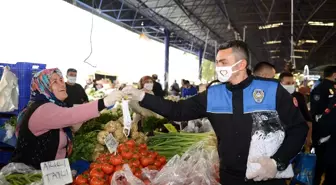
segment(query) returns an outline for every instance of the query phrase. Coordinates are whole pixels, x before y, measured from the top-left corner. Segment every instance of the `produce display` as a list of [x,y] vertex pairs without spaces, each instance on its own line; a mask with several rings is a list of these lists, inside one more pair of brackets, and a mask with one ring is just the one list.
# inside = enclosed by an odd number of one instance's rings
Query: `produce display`
[[169,133],[165,133],[155,132],[154,136],[149,137],[148,144],[148,148],[155,151],[169,159],[176,155],[176,154],[181,155],[186,152],[187,149],[193,145],[201,141],[202,141],[206,142],[206,146],[210,148],[216,148],[217,146],[217,140],[216,136],[214,132],[200,133],[187,133],[181,132]]
[[25,174],[19,173],[17,174],[13,173],[15,174],[10,174],[6,176],[5,177],[6,181],[7,181],[12,185],[25,185],[33,183],[40,182],[42,179],[42,174],[34,174],[36,173],[28,174],[30,173]]
[[3,167],[0,172],[0,184],[3,185],[41,185],[43,184],[42,179],[42,172],[26,165],[22,163],[9,163],[9,164]]
[[[117,154],[110,154],[108,153],[100,154],[95,161],[91,163],[89,170],[78,176],[76,178],[73,185],[81,185],[87,183],[91,185],[102,184],[102,185],[109,184],[112,180],[114,173],[124,169],[123,167],[126,163],[128,165],[133,175],[144,182],[148,182],[148,179],[142,176],[142,169],[146,168],[150,170],[160,170],[166,163],[166,158],[163,156],[161,156],[156,152],[148,150],[147,145],[145,144],[138,144],[133,140],[127,140],[127,141],[118,145],[117,150]],[[122,182],[122,179],[118,179],[116,180]]]

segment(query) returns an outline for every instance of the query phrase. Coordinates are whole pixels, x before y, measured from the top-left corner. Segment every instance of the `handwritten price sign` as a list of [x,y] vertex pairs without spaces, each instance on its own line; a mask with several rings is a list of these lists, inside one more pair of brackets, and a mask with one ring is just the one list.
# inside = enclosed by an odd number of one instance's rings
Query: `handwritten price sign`
[[69,163],[69,161],[67,158],[65,159],[56,160],[52,161],[44,162],[40,164],[42,172],[44,184],[47,185],[63,185],[67,184],[72,183],[73,179],[72,180],[72,175]]

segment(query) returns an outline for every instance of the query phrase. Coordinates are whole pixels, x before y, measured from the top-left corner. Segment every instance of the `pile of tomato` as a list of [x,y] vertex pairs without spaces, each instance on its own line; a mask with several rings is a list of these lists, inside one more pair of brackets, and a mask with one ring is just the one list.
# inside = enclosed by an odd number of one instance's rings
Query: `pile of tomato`
[[149,151],[146,144],[136,145],[135,140],[129,140],[126,142],[118,145],[117,154],[102,154],[90,165],[90,169],[75,178],[73,185],[110,185],[114,173],[120,170],[123,170],[123,165],[128,164],[134,176],[141,180],[146,184],[150,184],[147,178],[142,176],[142,168],[146,168],[146,167],[150,170],[161,170],[166,163],[166,157],[158,155],[158,153],[153,151]]

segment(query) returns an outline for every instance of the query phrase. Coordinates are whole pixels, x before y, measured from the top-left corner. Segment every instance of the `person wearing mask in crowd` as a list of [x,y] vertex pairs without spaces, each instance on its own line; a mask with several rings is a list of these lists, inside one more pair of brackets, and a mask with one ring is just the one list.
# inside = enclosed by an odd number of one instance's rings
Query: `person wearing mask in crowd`
[[178,96],[179,92],[180,92],[180,88],[179,85],[178,85],[176,80],[173,81],[175,82],[171,85],[171,89],[172,95],[177,96]]
[[66,86],[66,92],[68,96],[67,97],[65,101],[70,107],[88,102],[88,97],[85,91],[81,85],[76,83],[77,74],[77,70],[72,68],[71,68],[67,70],[67,76],[66,74],[67,79]]
[[187,79],[184,83],[184,86],[182,91],[181,94],[182,97],[188,97],[196,95],[198,91],[197,90],[194,86],[193,87]]
[[289,72],[284,72],[280,74],[279,79],[279,80],[281,84],[293,97],[293,102],[295,106],[299,107],[300,110],[309,127],[309,130],[306,141],[306,147],[309,148],[311,147],[312,142],[311,138],[312,132],[312,119],[309,111],[307,105],[307,103],[303,94],[299,92],[296,91],[295,82],[295,80],[293,74]]
[[264,78],[270,78],[268,79],[274,78],[274,77],[276,73],[275,66],[267,62],[260,62],[258,63],[257,63],[253,69],[253,75],[258,76]]
[[22,111],[19,115],[16,131],[17,137],[17,144],[12,156],[11,162],[23,163],[40,170],[40,163],[43,162],[59,159],[63,159],[71,155],[72,149],[72,132],[70,127],[80,124],[90,119],[98,117],[102,110],[115,104],[116,102],[121,100],[124,94],[120,91],[115,91],[108,95],[103,99],[68,108],[66,103],[63,101],[67,98],[66,87],[63,77],[59,69],[56,68],[52,69],[45,69],[35,74],[31,83],[31,96],[27,108]]
[[330,102],[328,107],[324,112],[321,117],[318,121],[319,127],[319,132],[320,138],[319,142],[323,142],[326,138],[329,138],[328,143],[327,141],[325,145],[326,148],[324,158],[325,164],[325,176],[324,180],[323,185],[334,185],[336,181],[336,161],[335,157],[336,149],[336,126],[335,122],[336,118],[336,97],[335,95]]
[[310,109],[313,120],[313,131],[312,135],[313,145],[317,157],[316,164],[315,172],[314,185],[319,185],[321,181],[322,176],[325,171],[325,163],[324,158],[326,147],[326,142],[322,143],[319,143],[319,137],[320,139],[319,130],[319,124],[317,124],[319,119],[329,105],[330,101],[334,96],[335,90],[336,68],[336,66],[329,66],[324,69],[324,79],[320,83],[320,84],[315,87],[310,94],[310,99],[311,103],[310,105],[311,109]]
[[[288,168],[290,162],[300,151],[304,143],[307,134],[308,128],[298,108],[293,104],[292,97],[276,80],[262,79],[247,75],[246,69],[248,65],[249,52],[246,44],[242,41],[235,40],[219,46],[216,58],[216,73],[221,84],[211,86],[205,91],[195,96],[183,101],[175,102],[158,98],[138,90],[130,86],[124,88],[123,92],[129,96],[132,100],[139,101],[141,106],[149,109],[171,120],[184,121],[207,117],[210,121],[219,140],[218,152],[220,157],[220,184],[225,185],[285,185],[285,179],[275,179],[277,172],[281,172]],[[282,141],[279,147],[273,155],[265,156],[258,158],[248,158],[252,137],[260,131],[269,133],[268,115],[274,116],[274,132],[282,131],[287,136],[281,139],[274,135],[276,140]],[[256,163],[261,167],[251,173],[247,173],[247,165]],[[265,147],[267,140],[261,140]],[[259,120],[261,114],[265,119]],[[258,122],[254,122],[253,119],[258,119]],[[260,123],[264,127],[258,127]]]
[[[133,117],[134,124],[135,123],[137,123],[141,131],[142,127],[143,118],[148,117],[154,116],[155,117],[162,118],[161,116],[151,111],[140,106],[138,102],[136,101],[129,101],[129,106],[135,113]],[[145,76],[141,78],[138,85],[138,88],[142,91],[149,94],[154,95],[153,91],[154,81],[151,76]]]
[[154,79],[153,84],[154,82],[153,90],[152,90],[155,96],[163,97],[164,96],[164,92],[160,83],[156,81],[158,81],[158,76],[155,74],[153,74],[152,77],[153,81]]

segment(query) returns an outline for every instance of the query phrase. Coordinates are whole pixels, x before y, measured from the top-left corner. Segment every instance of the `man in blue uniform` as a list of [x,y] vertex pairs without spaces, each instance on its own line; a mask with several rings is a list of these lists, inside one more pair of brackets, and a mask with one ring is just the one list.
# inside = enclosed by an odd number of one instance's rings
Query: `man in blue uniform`
[[[248,65],[248,49],[246,44],[241,41],[232,41],[220,46],[216,59],[216,71],[220,84],[211,86],[205,91],[193,97],[183,101],[174,102],[158,98],[154,96],[143,93],[135,88],[129,87],[122,90],[133,100],[140,101],[140,105],[172,120],[180,121],[189,120],[205,117],[209,119],[219,140],[218,152],[220,156],[220,181],[222,185],[244,185],[248,184],[273,185],[285,185],[284,179],[275,179],[277,174],[286,170],[290,162],[297,154],[301,149],[305,140],[308,128],[299,110],[293,103],[291,95],[275,80],[269,80],[247,75],[246,69]],[[267,141],[263,139],[269,136],[273,136],[282,131],[287,136],[282,138],[283,134],[279,134],[279,138],[272,138],[274,142],[281,141],[272,154],[267,155],[259,154],[263,156],[257,159],[251,160],[251,152],[250,144],[256,145],[254,141],[257,132],[265,137],[256,137],[262,142],[257,145],[267,149],[274,148],[273,144],[266,145]],[[253,163],[259,163],[259,169],[247,175],[247,164]]]

